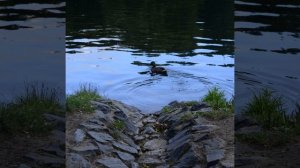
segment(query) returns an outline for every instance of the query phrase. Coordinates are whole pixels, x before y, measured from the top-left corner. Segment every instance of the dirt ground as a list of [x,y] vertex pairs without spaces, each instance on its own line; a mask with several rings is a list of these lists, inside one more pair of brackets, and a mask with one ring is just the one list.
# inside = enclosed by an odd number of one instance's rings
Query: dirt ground
[[236,142],[235,148],[235,152],[236,158],[240,159],[240,158],[244,160],[246,162],[250,163],[252,165],[242,166],[237,166],[235,167],[251,168],[255,167],[260,168],[275,168],[299,168],[300,166],[300,161],[299,157],[300,151],[300,137],[297,137],[295,141],[287,145],[270,149],[264,149],[259,147],[246,144],[247,143]]
[[25,135],[11,136],[0,134],[0,143],[1,141],[0,148],[0,167],[3,168],[15,168],[19,167],[20,164],[29,163],[29,161],[24,158],[24,155],[37,150],[43,146],[44,145],[48,143],[49,139],[47,136],[33,137],[27,136]]

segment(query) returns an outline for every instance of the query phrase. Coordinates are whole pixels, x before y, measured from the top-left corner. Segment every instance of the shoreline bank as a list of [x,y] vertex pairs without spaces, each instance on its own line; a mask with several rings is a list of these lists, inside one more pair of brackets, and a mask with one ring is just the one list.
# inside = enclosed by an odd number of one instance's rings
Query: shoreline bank
[[201,102],[194,102],[189,104],[184,102],[172,102],[167,106],[158,112],[151,114],[145,114],[135,107],[126,105],[118,101],[107,99],[97,99],[97,101],[91,101],[96,111],[89,113],[70,113],[67,118],[67,141],[66,145],[67,161],[67,167],[73,167],[80,164],[84,167],[95,167],[100,166],[113,168],[116,167],[209,167],[213,166],[218,167],[234,167],[233,144],[233,114],[223,119],[217,120],[209,120],[198,114],[213,112],[212,108],[205,103]]

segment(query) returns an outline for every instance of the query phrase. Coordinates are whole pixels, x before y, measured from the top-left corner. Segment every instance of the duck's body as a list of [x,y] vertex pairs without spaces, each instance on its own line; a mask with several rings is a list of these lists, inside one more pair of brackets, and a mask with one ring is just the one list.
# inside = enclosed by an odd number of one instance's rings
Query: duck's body
[[167,76],[167,72],[165,68],[161,67],[157,67],[154,61],[153,61],[149,64],[152,66],[151,69],[151,75],[159,74],[162,75]]

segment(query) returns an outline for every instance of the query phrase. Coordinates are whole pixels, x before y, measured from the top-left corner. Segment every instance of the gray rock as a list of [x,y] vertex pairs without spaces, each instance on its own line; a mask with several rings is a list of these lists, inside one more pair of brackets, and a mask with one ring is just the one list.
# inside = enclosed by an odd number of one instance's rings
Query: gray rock
[[134,161],[135,159],[136,158],[132,155],[131,154],[119,151],[116,152],[117,154],[122,160],[127,161]]
[[143,155],[138,159],[138,163],[143,164],[151,164],[149,165],[153,164],[151,165],[155,164],[154,165],[158,164],[162,164],[164,162],[156,156]]
[[84,131],[80,129],[76,129],[75,133],[74,134],[74,139],[76,143],[79,143],[83,141],[85,137],[86,136]]
[[97,110],[99,110],[106,114],[111,111],[109,110],[111,109],[110,106],[107,105],[101,102],[97,101],[91,101],[91,104],[97,108]]
[[100,143],[97,143],[97,147],[98,146],[100,151],[104,154],[109,154],[115,149],[113,147],[109,145],[105,145]]
[[182,168],[184,167],[188,168],[192,167],[198,163],[199,163],[199,159],[197,157],[195,152],[191,149],[188,151],[177,161],[175,166],[173,167],[176,168]]
[[115,146],[115,147],[123,150],[133,154],[137,154],[138,153],[137,149],[134,148],[122,143],[117,142],[113,142],[113,146]]
[[135,136],[134,137],[135,142],[136,141],[140,141],[144,139],[145,139],[145,137],[141,135],[137,135]]
[[208,166],[211,166],[217,164],[219,160],[223,159],[225,156],[225,150],[221,149],[216,149],[218,150],[207,151],[206,159]]
[[[25,158],[32,160],[32,161],[42,165],[46,166],[46,165],[55,167],[59,165],[63,165],[65,164],[65,160],[63,158],[54,156],[52,155],[42,155],[35,153],[30,153],[25,155]],[[53,166],[54,165],[56,166]]]
[[153,150],[158,149],[162,149],[166,148],[167,142],[166,140],[162,139],[152,139],[154,140],[147,141],[144,145],[144,147],[143,145],[144,149]]
[[207,104],[203,103],[198,103],[194,105],[193,104],[190,110],[193,111],[198,111],[204,109],[202,108],[206,108],[209,106]]
[[165,154],[165,149],[158,149],[156,150],[148,151],[143,154],[147,155],[152,155],[161,156]]
[[57,144],[61,144],[65,145],[65,132],[58,130],[55,130],[51,131],[51,138],[55,139],[55,140]]
[[140,147],[139,146],[135,144],[134,140],[133,140],[128,136],[122,133],[119,134],[120,138],[121,139],[126,143],[132,147],[133,147],[138,150],[140,150]]
[[212,132],[218,129],[218,126],[214,125],[197,125],[193,126],[191,130],[199,132]]
[[51,122],[55,127],[57,129],[61,131],[65,131],[66,121],[64,117],[56,116],[58,115],[49,114],[45,113],[47,114],[44,114],[45,119]]
[[110,134],[97,132],[91,131],[89,131],[88,134],[97,141],[102,143],[106,143],[106,142],[114,140],[114,138],[109,135]]
[[157,132],[153,129],[153,127],[152,126],[148,126],[143,130],[142,134],[152,134]]
[[98,159],[96,162],[106,167],[107,168],[128,168],[120,159],[111,157],[103,157],[102,159]]
[[75,153],[71,153],[67,155],[66,166],[68,168],[91,168],[91,164],[84,158],[80,155]]
[[217,137],[215,138],[209,139],[202,141],[204,145],[206,150],[208,151],[216,149],[224,148],[226,144],[226,142],[222,139]]
[[95,110],[95,116],[97,119],[106,120],[107,120],[107,118],[106,114],[105,114],[100,110]]
[[115,114],[115,118],[123,121],[127,119],[127,115],[123,112],[119,110],[117,111],[115,111],[114,114]]
[[131,162],[131,168],[139,168],[139,167],[138,163],[135,162]]
[[84,155],[88,154],[92,154],[98,151],[99,149],[99,148],[91,143],[86,143],[88,144],[81,144],[80,146],[72,147],[71,150],[77,153],[84,154]]
[[84,123],[80,124],[80,126],[85,128],[86,129],[90,131],[93,131],[91,130],[96,131],[107,130],[107,129],[106,125],[102,124],[104,125],[100,124],[102,125],[89,122]]
[[40,149],[41,150],[50,154],[53,154],[61,157],[65,157],[65,150],[64,148],[62,149],[59,144],[51,144],[47,146]]
[[157,120],[151,117],[146,117],[148,118],[144,118],[143,121],[142,119],[143,123],[147,124],[148,123],[155,123],[156,121]]

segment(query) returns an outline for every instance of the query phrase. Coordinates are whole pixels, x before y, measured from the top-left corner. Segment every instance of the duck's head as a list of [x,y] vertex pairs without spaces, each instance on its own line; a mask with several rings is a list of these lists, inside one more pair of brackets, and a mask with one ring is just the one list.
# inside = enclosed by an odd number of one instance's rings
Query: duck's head
[[156,63],[153,61],[149,64],[153,67],[156,67]]

